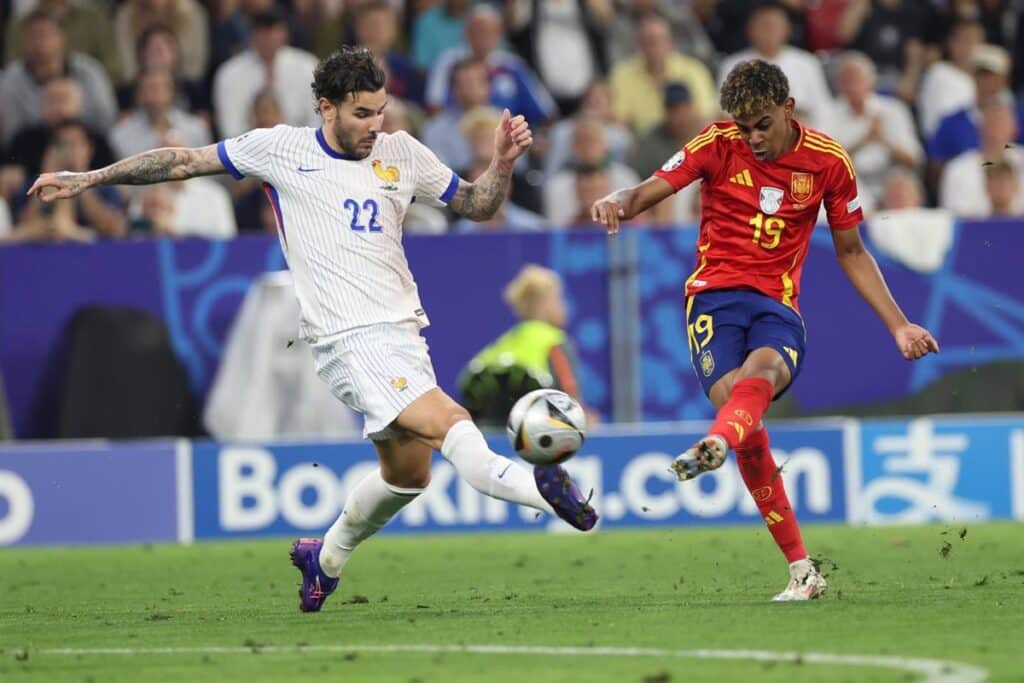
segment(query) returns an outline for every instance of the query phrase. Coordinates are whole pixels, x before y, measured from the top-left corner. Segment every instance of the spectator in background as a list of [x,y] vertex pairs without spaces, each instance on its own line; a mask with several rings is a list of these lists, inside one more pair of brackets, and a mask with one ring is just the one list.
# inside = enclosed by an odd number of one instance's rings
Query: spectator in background
[[[608,182],[614,187],[626,187],[638,184],[640,180],[636,173],[625,164],[613,161],[609,157],[603,121],[585,116],[576,122],[573,133],[572,157],[570,166],[557,174],[547,182],[544,191],[545,214],[552,227],[565,227],[584,216],[589,216],[590,204],[579,204],[578,176],[596,171],[606,172]],[[587,188],[597,183],[588,177],[584,182]]]
[[1006,159],[1001,159],[984,167],[985,187],[990,209],[986,217],[991,218],[1018,218],[1024,216],[1024,194],[1020,169]]
[[[130,211],[132,218],[131,227],[134,232],[155,237],[182,237],[191,236],[212,239],[229,239],[236,236],[237,228],[230,193],[223,185],[209,178],[195,177],[188,180],[143,186],[137,193]],[[158,142],[158,147],[184,147],[184,141],[173,131],[169,131]]]
[[597,201],[611,193],[615,186],[611,179],[610,174],[606,169],[597,167],[585,169],[573,174],[573,204],[576,209],[576,213],[566,221],[562,227],[576,228],[580,229],[587,228],[604,229],[601,224],[594,222],[589,208]]
[[309,93],[309,83],[318,60],[310,53],[288,46],[288,24],[283,14],[277,9],[256,15],[252,19],[252,47],[226,61],[217,71],[213,84],[213,100],[219,137],[233,137],[245,132],[250,105],[255,95],[266,87],[273,90],[283,114],[284,123],[300,126],[304,125],[319,126],[320,122]]
[[241,9],[241,0],[207,0],[206,4],[209,14],[209,33],[210,37],[208,67],[206,76],[211,77],[222,64],[248,47],[249,35],[249,24],[248,19]]
[[642,135],[661,123],[664,118],[663,94],[665,84],[672,82],[683,83],[688,87],[699,115],[704,118],[712,118],[718,110],[717,98],[710,72],[701,61],[678,52],[673,45],[670,26],[666,20],[655,14],[650,14],[641,19],[637,26],[637,55],[615,66],[609,78],[612,92],[613,106],[617,117],[638,135]]
[[[731,54],[749,47],[749,40],[740,28],[748,25],[751,15],[765,0],[698,0],[692,4],[701,17],[718,53]],[[791,42],[795,45],[803,45],[802,23],[805,0],[786,0],[776,3],[788,12],[793,35]]]
[[[269,234],[275,234],[277,230],[276,218],[271,205],[265,194],[261,181],[251,176],[247,176],[227,186],[233,201],[238,230],[242,232],[259,232]],[[280,106],[273,91],[265,89],[256,94],[251,104],[249,114],[250,128],[271,128],[283,122]]]
[[[63,122],[81,119],[83,111],[83,97],[80,86],[72,78],[61,77],[49,80],[43,88],[41,100],[41,123],[21,129],[5,149],[4,163],[19,166],[21,170],[19,186],[24,183],[26,175],[30,177],[40,173],[43,156],[57,129]],[[89,163],[90,168],[107,165],[114,160],[111,151],[106,142],[105,135],[89,128],[88,133],[93,150],[93,155]]]
[[716,61],[715,49],[702,24],[689,3],[683,3],[676,0],[615,0],[616,13],[608,28],[607,47],[609,63],[614,64],[627,60],[637,52],[636,38],[638,25],[642,18],[651,14],[658,14],[666,19],[670,25],[670,34],[675,38],[675,49],[682,54],[694,57],[710,65]]
[[578,120],[585,117],[598,119],[604,122],[604,130],[609,156],[615,162],[625,162],[633,145],[634,138],[630,130],[617,121],[612,105],[612,96],[609,84],[604,80],[595,80],[588,87],[583,97],[579,111],[572,118],[562,119],[551,128],[544,168],[544,178],[549,179],[571,162],[573,131]]
[[861,202],[867,214],[882,200],[885,177],[893,165],[902,165],[915,170],[920,168],[923,156],[912,117],[906,105],[896,98],[875,93],[875,71],[872,61],[861,53],[849,52],[840,57],[837,73],[837,87],[839,94],[825,130],[847,150],[854,164]]
[[[629,164],[640,178],[647,178],[658,169],[700,131],[704,124],[703,120],[697,116],[689,90],[684,84],[670,83],[665,87],[664,96],[666,114],[664,122],[639,139]],[[692,223],[699,219],[699,197],[701,184],[699,180],[686,186],[670,198],[652,207],[651,222],[660,225],[676,225]]]
[[[483,106],[468,111],[461,120],[462,134],[468,142],[472,153],[472,160],[464,170],[459,169],[459,175],[466,178],[477,177],[488,167],[492,156],[494,132],[500,118],[501,113],[493,107]],[[535,214],[542,211],[543,198],[538,188],[526,180],[526,166],[517,163],[514,168],[508,202]],[[513,209],[512,214],[518,213]]]
[[414,65],[424,71],[430,69],[445,50],[452,46],[462,43],[469,0],[443,0],[418,15],[412,26],[411,55]]
[[58,77],[68,77],[77,82],[83,95],[82,121],[93,129],[106,130],[113,125],[118,110],[111,84],[101,64],[88,55],[66,52],[65,38],[56,20],[44,12],[36,10],[25,17],[22,25],[24,29],[23,41],[25,58],[11,63],[4,72],[0,86],[0,115],[2,119],[4,144],[9,143],[20,130],[42,122],[42,94],[45,83]]
[[193,81],[201,79],[205,76],[209,57],[209,19],[205,9],[195,0],[127,0],[118,8],[114,21],[118,48],[123,67],[122,82],[127,83],[133,82],[141,66],[138,60],[138,49],[139,41],[149,29],[156,26],[168,28],[173,33],[179,48],[181,75]]
[[[1008,162],[1017,169],[1018,178],[1024,178],[1021,172],[1024,168],[1024,150],[1012,145],[1017,136],[1017,126],[1015,114],[1011,106],[995,100],[983,108],[980,132],[981,147],[962,153],[947,164],[942,173],[938,203],[958,216],[983,217],[993,212],[985,186],[985,168],[993,163]],[[1018,193],[1024,194],[1024,186],[1018,185]]]
[[998,101],[1014,104],[1018,123],[1018,142],[1024,142],[1024,111],[1009,89],[1011,62],[1009,52],[998,46],[984,43],[975,49],[971,58],[976,94],[976,104],[970,107],[966,107],[944,117],[940,122],[934,136],[927,141],[927,154],[930,161],[944,163],[959,154],[979,146],[978,122],[980,118],[980,110],[991,102]]
[[789,15],[784,5],[778,2],[766,2],[757,6],[750,15],[746,32],[750,47],[727,57],[720,66],[718,82],[720,86],[731,70],[740,62],[755,59],[761,59],[781,68],[789,82],[790,94],[795,100],[798,119],[813,128],[821,128],[826,125],[832,98],[821,63],[817,57],[804,50],[787,44],[792,30]]
[[175,107],[175,83],[173,74],[164,68],[144,69],[136,78],[136,107],[118,122],[110,132],[109,141],[118,159],[158,147],[161,140],[171,133],[187,147],[200,147],[211,143],[211,134],[208,126],[204,120]]
[[[17,198],[21,204],[11,207],[18,218],[14,234],[17,241],[69,241],[88,242],[100,237],[123,237],[126,231],[126,223],[121,196],[115,187],[103,186],[90,189],[71,199],[61,200],[45,205],[36,198],[26,199],[21,192]],[[67,121],[57,126],[44,154],[40,170],[44,173],[60,171],[83,172],[89,170],[94,150],[86,127],[79,121]]]
[[291,3],[292,35],[291,45],[312,52],[319,58],[325,57],[347,40],[354,41],[354,33],[351,27],[353,22],[345,0],[298,0]]
[[608,63],[605,48],[605,36],[614,16],[613,0],[511,0],[507,5],[512,36],[520,54],[524,55],[554,97],[562,114],[569,115],[575,112],[588,85],[607,70]]
[[357,44],[371,50],[387,77],[387,88],[389,96],[402,98],[419,104],[423,104],[423,78],[407,57],[394,48],[399,37],[399,17],[394,7],[385,0],[370,0],[356,10],[355,31]]
[[924,207],[925,195],[924,187],[918,175],[905,167],[896,167],[888,173],[883,183],[882,199],[879,207],[879,211],[895,211],[909,209],[919,209]]
[[451,102],[451,71],[455,63],[468,57],[483,61],[488,65],[492,104],[499,109],[507,108],[524,117],[535,126],[557,115],[557,106],[549,93],[522,59],[502,47],[505,38],[502,14],[491,5],[481,4],[473,7],[468,16],[465,31],[465,43],[445,50],[438,58],[431,69],[426,85],[426,103],[429,109],[437,110]]
[[[174,33],[169,27],[161,25],[152,25],[143,32],[136,44],[136,62],[138,71],[151,69],[168,70],[173,74],[175,85],[175,106],[204,118],[211,126],[210,113],[210,97],[206,82],[203,77],[195,79],[184,75],[182,67],[181,48]],[[134,108],[136,93],[135,81],[125,84],[117,89],[118,104],[120,109],[125,110]]]
[[467,58],[456,63],[451,70],[453,102],[429,119],[423,129],[422,140],[449,168],[468,168],[473,161],[473,151],[462,130],[461,121],[465,113],[475,108],[487,105],[490,101],[490,86],[488,70],[486,63],[474,58]]
[[231,239],[238,233],[229,192],[220,184],[207,178],[193,178],[186,181],[145,186],[141,190],[133,212],[132,230],[154,237],[180,237],[191,236],[209,239]]
[[[121,75],[121,62],[117,51],[112,24],[103,8],[94,3],[71,0],[39,0],[35,9],[54,18],[66,39],[67,48],[70,52],[88,55],[101,64],[110,82],[117,82]],[[25,57],[25,39],[27,23],[32,19],[33,11],[25,15],[9,20],[5,38],[5,64]]]
[[919,82],[925,66],[925,48],[923,38],[928,16],[927,8],[915,0],[850,0],[838,24],[838,34],[843,45],[866,54],[876,65],[878,87],[881,92],[898,96],[910,105],[914,103]]
[[[544,218],[534,211],[522,207],[515,202],[515,194],[518,187],[522,197],[522,187],[527,185],[520,174],[515,174],[512,183],[512,192],[492,218],[481,223],[461,217],[452,226],[453,232],[463,233],[472,232],[525,231],[535,231],[544,229],[546,225]],[[479,107],[468,112],[463,118],[463,135],[470,141],[474,156],[472,161],[460,175],[473,182],[486,170],[490,163],[493,143],[493,131],[500,117],[500,113],[490,107]]]
[[967,20],[954,23],[946,41],[946,59],[932,64],[924,73],[917,99],[918,120],[923,138],[927,140],[934,136],[942,119],[946,116],[964,108],[972,107],[976,101],[976,97],[971,60],[975,50],[984,41],[984,28],[976,21]]

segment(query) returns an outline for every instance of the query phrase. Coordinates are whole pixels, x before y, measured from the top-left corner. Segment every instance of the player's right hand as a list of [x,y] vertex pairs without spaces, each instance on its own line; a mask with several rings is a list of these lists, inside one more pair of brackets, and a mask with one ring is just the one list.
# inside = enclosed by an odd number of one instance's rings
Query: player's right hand
[[27,195],[36,197],[44,202],[50,202],[55,200],[68,198],[78,195],[89,187],[85,173],[59,172],[41,174],[27,191]]
[[606,226],[607,234],[612,235],[616,234],[619,230],[620,226],[620,219],[624,218],[625,212],[616,194],[612,194],[605,197],[594,203],[591,209],[591,218],[595,223],[599,223]]

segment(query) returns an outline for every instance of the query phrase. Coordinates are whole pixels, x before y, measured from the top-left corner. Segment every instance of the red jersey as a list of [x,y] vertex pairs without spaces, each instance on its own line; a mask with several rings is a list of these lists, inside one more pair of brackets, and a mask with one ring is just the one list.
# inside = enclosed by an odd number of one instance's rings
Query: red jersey
[[774,161],[758,161],[732,121],[711,123],[654,174],[668,181],[676,191],[701,178],[701,213],[697,266],[685,284],[687,297],[700,291],[739,287],[752,288],[797,310],[800,276],[820,207],[823,201],[832,230],[854,229],[863,219],[852,162],[843,148],[829,136],[794,123],[800,132],[795,147]]

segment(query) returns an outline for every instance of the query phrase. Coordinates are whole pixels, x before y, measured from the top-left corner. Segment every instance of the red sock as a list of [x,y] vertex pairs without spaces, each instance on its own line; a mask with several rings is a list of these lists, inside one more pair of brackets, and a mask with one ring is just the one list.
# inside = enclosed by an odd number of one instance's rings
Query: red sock
[[789,562],[805,559],[807,555],[796,516],[790,505],[781,476],[771,453],[767,429],[761,429],[752,433],[736,451],[739,471],[776,543]]
[[771,382],[765,379],[755,377],[741,380],[735,383],[728,400],[717,413],[716,419],[708,434],[717,434],[725,438],[730,449],[734,450],[757,428],[773,397],[774,388]]

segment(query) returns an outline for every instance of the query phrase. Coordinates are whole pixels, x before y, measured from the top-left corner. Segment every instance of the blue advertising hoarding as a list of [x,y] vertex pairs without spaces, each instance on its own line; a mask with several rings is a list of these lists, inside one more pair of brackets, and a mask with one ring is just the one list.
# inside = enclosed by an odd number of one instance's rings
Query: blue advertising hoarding
[[14,446],[0,448],[0,546],[19,544],[106,544],[179,540],[175,441],[115,444],[104,442]]
[[[369,444],[228,445],[207,442],[194,445],[195,538],[320,534],[334,521],[348,492],[378,464]],[[587,440],[583,450],[566,465],[583,491],[592,490],[602,513],[602,527],[725,524],[760,522],[758,513],[733,462],[692,482],[680,483],[668,469],[673,457],[702,435],[701,424],[681,424],[652,428],[608,430]],[[794,509],[808,522],[842,522],[846,513],[842,425],[835,423],[773,430],[773,454],[782,466]],[[480,494],[459,478],[450,464],[435,456],[430,487],[386,528],[389,532],[513,530],[533,528],[566,529],[560,521]],[[499,453],[511,451],[504,437],[491,437],[490,446]]]
[[[337,516],[350,490],[378,464],[369,443],[220,444],[211,442],[165,441],[116,444],[99,442],[0,447],[0,546],[32,544],[100,544],[322,534]],[[1024,413],[999,416],[930,417],[913,420],[810,420],[773,423],[771,430],[772,451],[781,469],[793,508],[804,523],[912,524],[1024,518]],[[593,490],[603,529],[762,523],[731,458],[721,469],[680,484],[667,469],[673,457],[702,435],[707,423],[669,423],[600,429],[589,437],[582,451],[566,464],[583,490]],[[571,531],[562,521],[481,495],[458,477],[451,465],[439,457],[434,462],[431,485],[386,528],[388,533],[528,530]],[[511,452],[504,438],[496,435],[489,442],[497,452]]]

